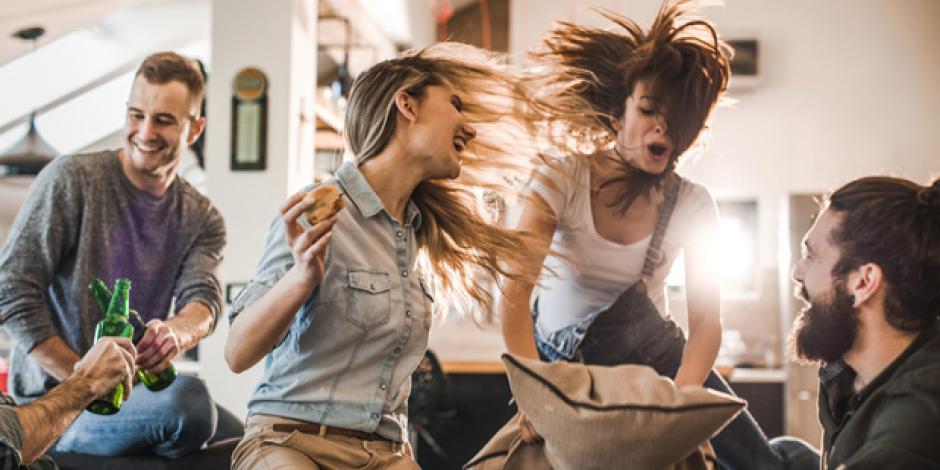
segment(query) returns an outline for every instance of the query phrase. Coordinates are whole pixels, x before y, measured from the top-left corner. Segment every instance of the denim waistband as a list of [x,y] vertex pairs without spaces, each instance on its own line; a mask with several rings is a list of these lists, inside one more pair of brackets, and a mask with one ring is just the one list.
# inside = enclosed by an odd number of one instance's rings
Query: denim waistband
[[[536,344],[540,353],[548,360],[555,361],[562,358],[570,360],[574,359],[576,351],[584,339],[588,329],[602,310],[590,313],[587,318],[576,323],[544,335],[540,331],[538,327],[534,327]],[[537,325],[538,311],[538,299],[536,298],[532,311],[533,324]]]
[[[602,349],[610,347],[621,350],[613,356],[621,355],[627,359],[640,348],[648,348],[656,350],[669,350],[681,356],[685,341],[681,329],[669,318],[664,319],[656,312],[648,312],[637,315],[622,311],[608,312],[609,307],[591,313],[588,318],[564,328],[545,334],[536,327],[534,333],[537,349],[544,360],[553,361],[562,359],[580,362],[586,358],[582,357],[582,345],[587,337],[592,337],[591,355],[596,355],[598,346],[597,341],[603,341]],[[623,334],[612,337],[605,333],[598,337],[591,332],[593,327],[622,329]],[[538,311],[538,298],[533,306],[533,323],[537,323]]]

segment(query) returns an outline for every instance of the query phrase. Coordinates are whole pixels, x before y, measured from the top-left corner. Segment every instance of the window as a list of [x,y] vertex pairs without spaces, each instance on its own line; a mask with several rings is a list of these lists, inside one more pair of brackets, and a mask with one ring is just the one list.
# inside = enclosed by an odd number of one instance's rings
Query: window
[[[759,257],[758,248],[758,206],[756,200],[718,200],[720,215],[720,238],[715,248],[714,260],[715,274],[721,277],[723,295],[754,295],[758,292]],[[685,284],[685,274],[684,257],[679,257],[665,282],[671,287],[682,288]]]

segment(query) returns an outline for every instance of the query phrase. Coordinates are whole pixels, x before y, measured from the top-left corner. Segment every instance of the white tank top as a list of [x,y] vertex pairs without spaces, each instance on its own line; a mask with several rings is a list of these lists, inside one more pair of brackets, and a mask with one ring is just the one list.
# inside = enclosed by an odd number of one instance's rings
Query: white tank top
[[[632,244],[624,245],[607,240],[598,233],[594,225],[590,200],[590,173],[586,164],[569,159],[556,161],[574,177],[574,182],[555,169],[545,166],[537,170],[556,186],[557,190],[535,177],[528,188],[543,198],[556,216],[558,223],[550,248],[571,257],[573,263],[555,256],[546,257],[541,276],[541,287],[537,292],[539,313],[536,326],[543,337],[574,324],[607,307],[626,289],[641,278],[644,259],[652,234]],[[647,285],[649,297],[663,316],[668,313],[665,295],[665,279],[682,249],[704,220],[717,220],[717,210],[714,200],[705,187],[687,180],[680,191],[676,205],[662,244],[664,261],[654,272]]]

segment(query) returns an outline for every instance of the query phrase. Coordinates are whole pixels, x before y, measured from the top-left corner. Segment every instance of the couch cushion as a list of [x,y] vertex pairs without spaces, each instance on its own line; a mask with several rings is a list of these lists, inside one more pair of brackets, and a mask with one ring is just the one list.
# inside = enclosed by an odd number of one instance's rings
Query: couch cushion
[[63,453],[51,451],[49,454],[61,470],[124,470],[128,469],[139,470],[229,470],[231,466],[231,456],[240,439],[233,438],[215,443],[195,453],[173,460],[166,459],[152,455],[122,456],[101,456],[73,453]]

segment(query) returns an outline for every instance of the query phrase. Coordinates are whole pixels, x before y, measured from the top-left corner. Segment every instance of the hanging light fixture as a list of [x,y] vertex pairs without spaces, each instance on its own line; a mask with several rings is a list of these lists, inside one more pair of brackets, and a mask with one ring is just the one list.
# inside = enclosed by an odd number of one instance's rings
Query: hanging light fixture
[[[38,134],[35,124],[36,111],[30,112],[29,128],[25,136],[0,156],[0,175],[36,175],[48,163],[57,156],[58,152]],[[37,26],[22,29],[13,33],[14,37],[27,41],[32,41],[34,52],[36,47],[36,41],[46,32],[43,27]]]

